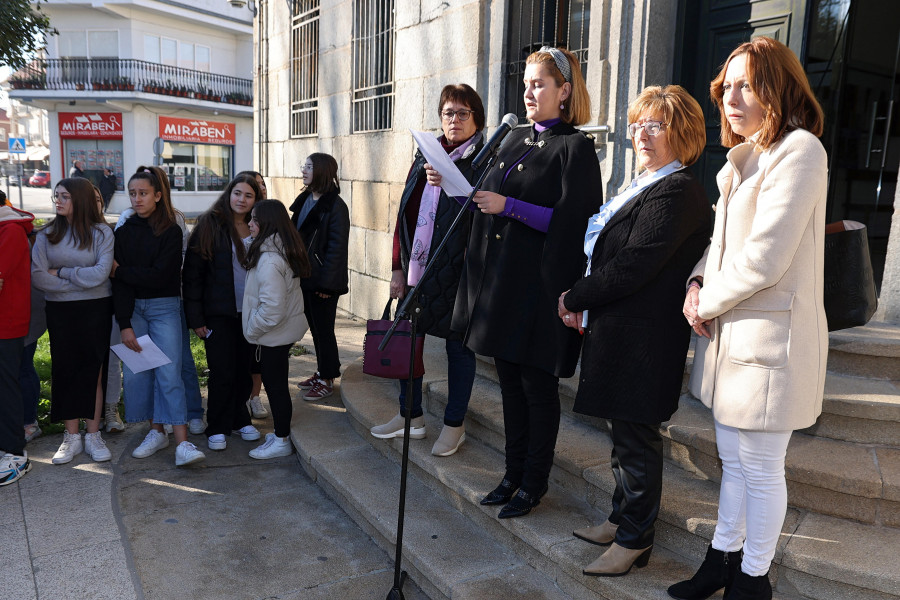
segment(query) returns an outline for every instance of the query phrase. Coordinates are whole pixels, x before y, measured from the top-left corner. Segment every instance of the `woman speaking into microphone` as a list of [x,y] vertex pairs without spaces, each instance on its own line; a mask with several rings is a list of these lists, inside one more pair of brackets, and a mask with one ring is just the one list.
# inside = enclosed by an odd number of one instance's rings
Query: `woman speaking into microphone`
[[506,468],[501,483],[480,502],[484,505],[503,505],[499,518],[517,517],[528,514],[546,492],[559,425],[560,409],[557,378],[573,375],[581,345],[581,335],[558,320],[556,306],[558,297],[580,278],[583,262],[581,241],[589,218],[602,204],[601,173],[591,137],[574,128],[590,119],[590,101],[577,58],[567,50],[545,47],[527,57],[524,78],[526,115],[532,126],[511,131],[498,154],[495,167],[474,199],[477,204],[464,268],[454,312],[453,328],[465,331],[464,341],[473,352],[494,358],[501,388],[505,431]]

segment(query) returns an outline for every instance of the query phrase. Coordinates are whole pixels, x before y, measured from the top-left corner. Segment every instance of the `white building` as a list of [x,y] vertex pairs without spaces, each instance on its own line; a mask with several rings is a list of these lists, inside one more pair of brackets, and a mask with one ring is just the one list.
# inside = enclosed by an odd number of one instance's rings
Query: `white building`
[[222,0],[91,0],[48,0],[41,5],[59,35],[49,37],[46,58],[10,77],[10,97],[48,111],[51,180],[56,181],[67,175],[73,160],[82,160],[87,177],[98,180],[106,166],[116,173],[119,185],[111,207],[114,212],[128,206],[123,185],[139,165],[161,165],[170,173],[175,206],[192,214],[207,208],[235,173],[252,167],[252,79],[253,73],[252,12],[246,8],[235,8]]

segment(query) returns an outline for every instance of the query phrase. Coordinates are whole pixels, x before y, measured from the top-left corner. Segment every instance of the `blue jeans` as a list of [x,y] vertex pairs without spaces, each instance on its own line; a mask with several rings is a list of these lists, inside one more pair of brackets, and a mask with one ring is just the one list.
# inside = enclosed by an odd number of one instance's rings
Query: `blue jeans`
[[154,423],[178,425],[187,424],[187,415],[184,385],[181,378],[183,337],[180,314],[181,300],[177,297],[136,299],[131,321],[135,336],[149,335],[152,340],[172,362],[154,369],[136,373],[123,364],[126,420],[130,422],[138,422],[152,419]]
[[19,381],[22,393],[24,412],[24,425],[28,425],[37,421],[37,411],[41,389],[39,377],[34,367],[34,355],[36,351],[37,341],[25,346],[22,356],[22,360],[20,368]]
[[[444,424],[453,427],[462,426],[465,417],[473,385],[476,368],[476,361],[474,352],[465,347],[461,341],[447,339],[445,343],[448,362],[448,400],[444,416]],[[413,379],[413,397],[412,418],[423,415],[422,404],[422,377]],[[405,402],[408,380],[404,379],[400,381],[400,390],[399,401],[401,414],[405,414],[406,406]]]

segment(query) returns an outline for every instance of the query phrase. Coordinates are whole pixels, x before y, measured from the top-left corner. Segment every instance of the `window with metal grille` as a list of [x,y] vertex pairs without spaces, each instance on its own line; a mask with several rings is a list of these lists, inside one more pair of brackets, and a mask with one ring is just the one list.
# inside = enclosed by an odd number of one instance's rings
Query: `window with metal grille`
[[317,134],[318,101],[318,54],[319,32],[319,0],[291,0],[292,20],[291,61],[291,137],[299,137]]
[[394,100],[393,72],[394,68],[394,0],[356,0],[353,5],[353,23],[352,46],[353,57],[352,126],[353,133],[391,129]]
[[527,57],[542,46],[565,47],[578,57],[583,74],[586,78],[590,13],[590,0],[523,0],[509,3],[508,40],[505,93],[505,112],[517,114],[523,123],[525,119],[523,74]]

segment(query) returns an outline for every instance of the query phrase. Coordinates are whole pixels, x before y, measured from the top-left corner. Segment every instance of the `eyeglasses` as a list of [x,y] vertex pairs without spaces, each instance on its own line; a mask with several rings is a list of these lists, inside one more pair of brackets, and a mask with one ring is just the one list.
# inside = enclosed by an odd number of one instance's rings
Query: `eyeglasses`
[[663,129],[667,127],[668,124],[657,121],[647,121],[642,124],[638,123],[633,123],[629,124],[627,130],[630,138],[634,138],[638,136],[641,129],[642,129],[650,136],[657,136]]
[[474,111],[470,110],[462,109],[456,111],[448,110],[442,111],[441,115],[444,121],[452,122],[454,117],[458,117],[459,121],[462,122],[467,121]]
[[51,202],[61,204],[65,204],[71,201],[71,195],[67,193],[63,194],[56,193],[51,196]]

